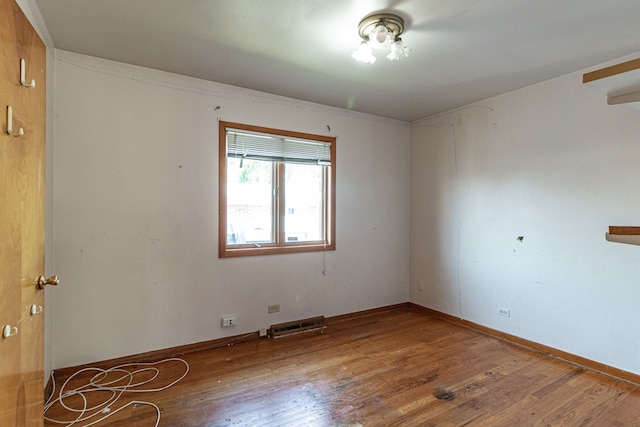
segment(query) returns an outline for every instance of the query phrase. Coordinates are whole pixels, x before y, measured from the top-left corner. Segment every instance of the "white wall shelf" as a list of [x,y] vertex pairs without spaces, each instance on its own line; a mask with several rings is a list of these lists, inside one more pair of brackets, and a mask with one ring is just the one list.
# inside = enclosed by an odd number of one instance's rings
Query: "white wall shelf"
[[640,227],[630,226],[609,226],[609,231],[605,235],[606,240],[612,242],[629,244],[636,245],[640,245]]
[[583,83],[599,89],[607,94],[607,101],[608,105],[626,104],[635,108],[640,109],[640,58],[590,72],[583,75]]

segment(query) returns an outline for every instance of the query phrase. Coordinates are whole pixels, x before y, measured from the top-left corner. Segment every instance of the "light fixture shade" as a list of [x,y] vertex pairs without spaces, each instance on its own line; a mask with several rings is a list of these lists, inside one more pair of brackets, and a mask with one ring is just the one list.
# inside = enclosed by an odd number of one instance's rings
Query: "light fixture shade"
[[410,51],[403,43],[400,37],[404,30],[404,22],[402,18],[396,15],[388,13],[380,13],[367,16],[361,20],[358,27],[358,31],[362,41],[360,47],[351,56],[358,61],[368,63],[374,63],[376,59],[373,54],[373,50],[390,49],[390,53],[386,57],[392,61],[407,57]]
[[357,50],[353,52],[352,57],[357,61],[365,63],[373,63],[376,61],[376,57],[373,55],[371,46],[367,42],[363,41],[360,45]]
[[402,42],[401,38],[397,38],[397,39],[390,47],[390,53],[386,56],[390,61],[397,60],[408,57],[409,55],[410,49],[406,46]]

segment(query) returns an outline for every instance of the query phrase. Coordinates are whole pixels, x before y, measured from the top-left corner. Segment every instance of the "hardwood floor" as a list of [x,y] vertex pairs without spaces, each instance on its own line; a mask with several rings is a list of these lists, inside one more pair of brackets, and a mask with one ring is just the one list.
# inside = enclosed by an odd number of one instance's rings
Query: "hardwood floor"
[[[324,333],[312,332],[276,339],[265,339],[181,356],[191,365],[188,375],[172,387],[158,392],[126,394],[110,408],[111,412],[131,400],[152,402],[161,409],[160,426],[439,426],[640,426],[640,388],[489,336],[421,312],[400,309],[330,324]],[[99,425],[139,427],[155,425],[155,409],[147,405],[131,405]],[[166,362],[152,387],[170,382],[185,371],[180,362]],[[63,418],[60,406],[53,406],[47,415]],[[44,426],[58,425],[47,421]]]

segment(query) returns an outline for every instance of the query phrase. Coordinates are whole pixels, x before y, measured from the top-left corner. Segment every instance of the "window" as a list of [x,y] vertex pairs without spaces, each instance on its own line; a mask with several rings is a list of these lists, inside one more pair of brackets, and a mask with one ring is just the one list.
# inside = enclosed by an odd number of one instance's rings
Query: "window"
[[220,121],[219,146],[219,254],[220,258],[229,257],[329,250],[335,250],[335,214],[336,138],[293,132]]

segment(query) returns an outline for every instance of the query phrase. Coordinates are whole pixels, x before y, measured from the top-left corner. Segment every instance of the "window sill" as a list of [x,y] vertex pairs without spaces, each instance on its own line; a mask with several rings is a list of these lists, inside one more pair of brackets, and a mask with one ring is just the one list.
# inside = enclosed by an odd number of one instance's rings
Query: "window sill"
[[335,244],[307,244],[305,245],[288,245],[283,247],[277,246],[253,247],[229,248],[220,248],[219,258],[227,258],[251,256],[255,256],[281,254],[301,253],[310,252],[331,251],[335,251]]

